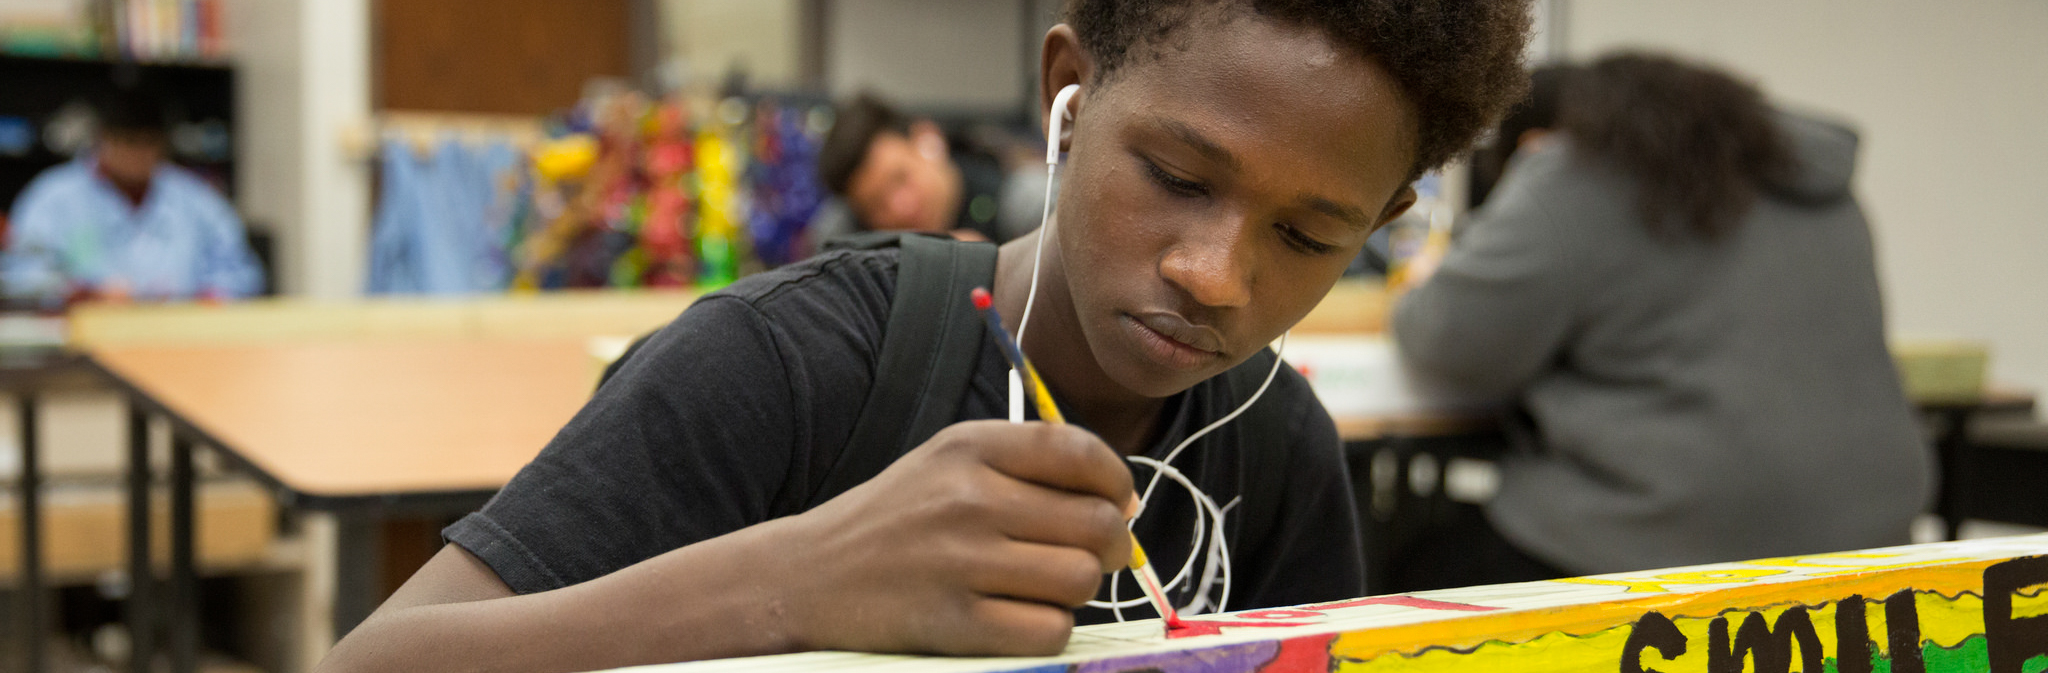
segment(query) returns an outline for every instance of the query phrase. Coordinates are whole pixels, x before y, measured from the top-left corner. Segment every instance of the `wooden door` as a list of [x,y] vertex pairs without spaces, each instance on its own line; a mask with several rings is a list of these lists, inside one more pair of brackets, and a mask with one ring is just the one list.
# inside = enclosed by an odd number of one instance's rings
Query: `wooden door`
[[376,106],[382,109],[521,114],[539,114],[567,107],[579,98],[585,81],[594,77],[627,77],[631,70],[631,0],[375,0]]

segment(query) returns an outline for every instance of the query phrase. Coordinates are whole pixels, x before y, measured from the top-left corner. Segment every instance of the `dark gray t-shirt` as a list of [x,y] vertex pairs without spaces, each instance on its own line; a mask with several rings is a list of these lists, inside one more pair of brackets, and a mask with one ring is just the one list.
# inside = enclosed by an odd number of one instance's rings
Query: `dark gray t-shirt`
[[[597,578],[670,550],[803,510],[846,444],[871,384],[897,275],[895,250],[839,252],[749,278],[701,300],[652,337],[532,461],[487,506],[443,531],[447,539],[479,557],[519,594],[549,590]],[[1274,607],[1354,597],[1363,593],[1363,570],[1350,483],[1333,424],[1302,378],[1284,366],[1265,395],[1242,416],[1195,443],[1174,464],[1221,504],[1243,496],[1226,521],[1235,579],[1228,608]],[[1177,572],[1189,552],[1194,509],[1183,490],[1166,481],[1134,530],[1165,576]],[[1189,433],[1237,408],[1245,395],[1219,376],[1174,397],[1167,406],[1171,427],[1147,455],[1158,459]],[[1006,417],[1006,365],[989,340],[958,412],[961,421]],[[1264,375],[1274,356],[1264,352],[1241,365]],[[1103,621],[1107,614],[1083,609],[1080,622]],[[1284,428],[1252,438],[1244,429]],[[1122,597],[1136,597],[1136,587],[1124,581]],[[1193,598],[1184,588],[1176,603]]]

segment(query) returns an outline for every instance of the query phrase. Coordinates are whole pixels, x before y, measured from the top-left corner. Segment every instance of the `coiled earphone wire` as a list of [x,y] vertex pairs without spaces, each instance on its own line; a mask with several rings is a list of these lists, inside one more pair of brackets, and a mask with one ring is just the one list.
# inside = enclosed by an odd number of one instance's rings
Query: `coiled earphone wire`
[[[1241,415],[1264,394],[1276,376],[1286,349],[1287,334],[1281,335],[1272,367],[1255,393],[1232,412],[1189,435],[1159,460],[1140,455],[1126,457],[1129,462],[1151,468],[1154,474],[1140,495],[1140,508],[1129,524],[1143,516],[1161,479],[1172,481],[1186,489],[1194,502],[1196,513],[1188,557],[1171,581],[1164,584],[1168,592],[1189,582],[1198,557],[1204,560],[1192,602],[1180,609],[1190,614],[1226,611],[1233,578],[1224,520],[1240,499],[1220,505],[1171,463],[1194,442]],[[1070,83],[1056,94],[1048,119],[1047,154],[1047,183],[1040,228],[1034,247],[1029,290],[1016,334],[1017,347],[1022,348],[1035,303],[1046,240],[1057,234],[1051,215],[1060,152],[1060,138],[1066,121],[1073,117],[1069,104],[1081,87]],[[1118,622],[1125,621],[1122,609],[1147,603],[1144,597],[1128,600],[1118,600],[1118,573],[1111,576],[1109,601],[1089,601],[1088,606],[1112,610]],[[1011,421],[1023,421],[1023,387],[1020,373],[1012,369],[1009,376],[1009,413]],[[1211,590],[1219,581],[1222,588],[1213,606],[1206,603]]]

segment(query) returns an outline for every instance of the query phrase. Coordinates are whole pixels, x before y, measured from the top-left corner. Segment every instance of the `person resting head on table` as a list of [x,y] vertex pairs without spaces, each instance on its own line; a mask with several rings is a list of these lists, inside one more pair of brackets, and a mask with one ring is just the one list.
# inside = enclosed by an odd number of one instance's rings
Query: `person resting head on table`
[[54,308],[80,300],[219,300],[244,298],[262,291],[263,273],[247,243],[243,227],[231,204],[201,178],[167,160],[167,120],[161,101],[145,92],[126,90],[101,109],[94,151],[42,173],[26,187],[13,206],[5,253],[0,256],[0,279],[10,300]]
[[[1107,589],[1104,575],[1127,565],[1133,533],[1170,575],[1192,552],[1190,499],[1162,494],[1126,532],[1135,474],[1125,456],[1159,459],[1179,440],[1242,406],[1252,393],[1227,381],[1280,374],[1240,418],[1201,438],[1175,466],[1219,504],[1241,500],[1228,520],[1231,610],[1344,599],[1364,593],[1354,504],[1335,427],[1304,381],[1266,348],[1319,303],[1373,230],[1414,202],[1413,180],[1459,153],[1519,95],[1527,2],[1148,2],[1076,0],[1042,43],[1040,105],[1047,109],[1071,85],[1070,124],[1050,135],[1067,154],[1053,224],[994,250],[993,301],[1011,331],[1025,317],[1038,243],[1045,242],[1032,319],[1021,345],[1074,425],[1006,422],[1005,359],[984,341],[953,423],[867,481],[811,508],[805,502],[835,467],[873,381],[899,262],[897,249],[838,251],[742,280],[697,302],[626,360],[560,434],[487,505],[444,531],[450,543],[334,649],[320,671],[571,670],[805,650],[1044,656],[1062,650],[1075,623],[1111,620],[1107,610],[1075,610]],[[1222,592],[1191,580],[1168,592],[1176,605],[1214,611]]]
[[1835,123],[1774,110],[1754,87],[1718,70],[1660,55],[1624,52],[1538,79],[1535,102],[1551,101],[1557,109],[1514,115],[1496,140],[1516,144],[1502,178],[1428,279],[1399,300],[1391,323],[1399,351],[1411,374],[1449,392],[1515,401],[1497,495],[1481,509],[1463,505],[1393,562],[1394,591],[1521,581],[1901,545],[1932,490],[1932,460],[1887,350],[1870,230],[1851,188],[1858,141],[1855,132]]
[[951,137],[932,119],[910,117],[873,94],[863,92],[837,106],[834,123],[819,149],[819,174],[825,185],[848,205],[855,227],[870,231],[904,231],[948,234],[958,239],[1007,242],[1038,226],[1046,183],[1044,165],[1008,148]]

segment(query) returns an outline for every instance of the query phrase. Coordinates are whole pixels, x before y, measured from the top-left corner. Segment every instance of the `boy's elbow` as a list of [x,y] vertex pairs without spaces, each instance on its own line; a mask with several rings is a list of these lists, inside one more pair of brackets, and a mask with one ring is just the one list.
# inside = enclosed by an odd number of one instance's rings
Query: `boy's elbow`
[[1506,369],[1482,361],[1453,359],[1438,361],[1425,361],[1404,357],[1403,364],[1407,374],[1416,388],[1434,397],[1446,397],[1464,400],[1502,400],[1515,393],[1521,384],[1519,378],[1508,374]]
[[1424,390],[1463,398],[1486,399],[1503,398],[1515,392],[1522,379],[1515,368],[1490,355],[1499,354],[1483,348],[1464,348],[1456,338],[1448,335],[1434,335],[1424,338],[1397,329],[1395,333],[1396,346],[1404,372],[1417,387]]
[[373,614],[351,631],[332,648],[313,669],[313,673],[360,673],[425,670],[420,661],[407,661],[406,653],[416,648],[407,647],[404,641],[430,629],[421,629],[417,623],[407,628],[394,622],[405,621],[405,610],[394,613],[380,611]]

